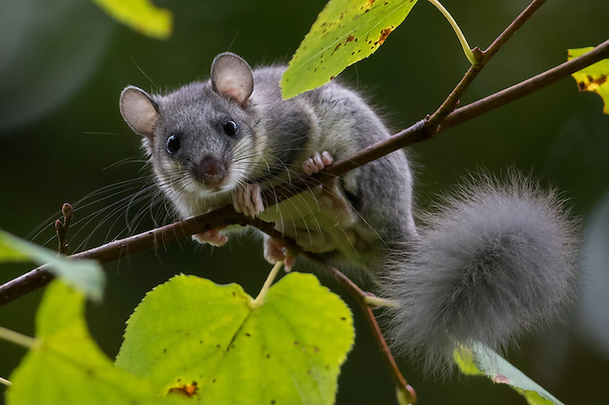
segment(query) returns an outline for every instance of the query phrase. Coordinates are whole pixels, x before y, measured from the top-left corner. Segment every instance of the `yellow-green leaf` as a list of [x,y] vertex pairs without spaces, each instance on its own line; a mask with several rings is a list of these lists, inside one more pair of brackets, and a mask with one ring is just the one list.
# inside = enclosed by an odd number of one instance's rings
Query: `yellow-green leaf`
[[316,277],[310,274],[290,273],[269,289],[261,305],[253,305],[253,299],[237,284],[221,285],[197,277],[181,275],[156,288],[146,296],[129,320],[123,344],[115,364],[135,374],[152,379],[158,387],[159,393],[191,391],[201,404],[333,404],[335,396],[339,369],[352,345],[354,336],[351,313],[343,301],[320,284]]
[[157,394],[150,382],[136,377],[115,367],[107,356],[105,356],[90,337],[84,318],[84,296],[60,281],[55,281],[48,286],[36,317],[36,340],[29,352],[11,376],[12,386],[8,388],[6,395],[7,405],[108,405],[183,405],[191,403],[180,397],[162,397]]
[[406,17],[417,0],[330,0],[322,11],[292,58],[286,71],[283,76],[281,84],[283,97],[287,99],[303,92],[320,86],[328,82],[350,65],[372,54],[378,47],[384,43],[388,36]]
[[[604,59],[598,62],[572,74],[578,85],[580,91],[589,91],[597,93],[602,97],[604,104],[604,113],[609,115],[609,59]],[[571,49],[568,50],[568,60],[578,57],[595,48],[593,47],[585,47],[587,48]]]
[[100,265],[96,261],[85,259],[73,259],[60,255],[53,251],[18,238],[0,229],[0,262],[5,261],[25,261],[29,260],[39,265],[47,264],[51,272],[56,276],[60,277],[68,284],[86,293],[88,297],[94,301],[101,301],[105,284],[105,275]]
[[526,399],[530,405],[564,405],[563,403],[516,368],[495,352],[479,343],[475,343],[471,348],[462,347],[461,350],[454,351],[454,358],[461,372],[467,375],[479,375],[488,377],[492,382],[496,383],[507,384]]
[[100,7],[119,22],[128,26],[132,29],[145,35],[159,39],[166,39],[171,35],[173,22],[173,17],[170,11],[156,7],[148,0],[93,0]]

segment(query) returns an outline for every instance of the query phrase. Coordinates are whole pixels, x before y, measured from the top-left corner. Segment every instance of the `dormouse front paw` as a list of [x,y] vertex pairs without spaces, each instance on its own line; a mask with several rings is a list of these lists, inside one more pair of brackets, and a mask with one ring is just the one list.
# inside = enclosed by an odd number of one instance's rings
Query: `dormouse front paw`
[[325,151],[320,154],[319,152],[315,152],[312,157],[303,162],[302,167],[303,172],[307,175],[311,175],[317,173],[333,163],[334,159],[332,157],[329,152]]
[[238,189],[233,195],[233,204],[235,211],[253,217],[260,213],[264,210],[264,203],[262,199],[260,187],[258,184],[246,184]]
[[209,244],[216,247],[219,247],[223,245],[228,241],[228,237],[219,233],[219,229],[213,229],[205,232],[192,235],[193,240],[197,241],[198,243],[205,244]]

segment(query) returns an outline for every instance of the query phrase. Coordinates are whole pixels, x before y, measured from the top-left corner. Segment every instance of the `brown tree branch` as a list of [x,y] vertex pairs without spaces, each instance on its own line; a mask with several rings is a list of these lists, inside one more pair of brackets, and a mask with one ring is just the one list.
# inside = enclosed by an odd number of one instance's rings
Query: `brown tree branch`
[[[240,224],[244,222],[244,217],[236,213],[229,205],[210,213],[191,218],[120,240],[70,256],[77,258],[89,258],[104,263],[132,254],[151,249],[161,243],[171,243],[198,233],[230,224]],[[468,105],[457,109],[448,115],[438,128],[437,133],[476,117],[510,102],[523,97],[568,76],[573,73],[601,60],[609,57],[609,39],[585,54],[525,81]],[[285,184],[276,188],[277,194],[266,193],[264,197],[268,207],[307,188],[307,184],[311,186],[343,174],[353,169],[401,148],[429,139],[433,135],[424,128],[428,119],[422,119],[410,127],[399,132],[388,139],[370,146],[334,163],[308,181],[298,181],[292,184]],[[45,266],[41,266],[25,274],[7,282],[0,286],[0,307],[24,295],[48,284],[53,277]]]
[[571,60],[546,71],[533,77],[482,99],[459,108],[450,114],[440,126],[439,131],[443,131],[449,128],[488,112],[537,91],[554,83],[576,72],[601,60],[609,58],[609,40],[606,40],[589,52],[577,58]]

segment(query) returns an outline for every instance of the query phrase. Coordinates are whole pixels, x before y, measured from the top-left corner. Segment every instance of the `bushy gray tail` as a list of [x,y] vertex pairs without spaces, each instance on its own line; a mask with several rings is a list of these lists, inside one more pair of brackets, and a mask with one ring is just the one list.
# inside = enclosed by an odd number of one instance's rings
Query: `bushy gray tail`
[[408,249],[408,253],[399,255],[391,266],[387,282],[389,295],[400,304],[393,317],[393,340],[409,354],[423,353],[427,371],[445,371],[452,362],[452,353],[458,345],[478,341],[493,349],[501,349],[511,340],[526,331],[547,323],[556,315],[564,302],[572,299],[576,277],[575,265],[576,247],[576,224],[569,216],[555,192],[540,190],[537,185],[517,174],[510,174],[504,184],[485,176],[462,185],[455,196],[445,197],[437,212],[426,215],[418,239]]

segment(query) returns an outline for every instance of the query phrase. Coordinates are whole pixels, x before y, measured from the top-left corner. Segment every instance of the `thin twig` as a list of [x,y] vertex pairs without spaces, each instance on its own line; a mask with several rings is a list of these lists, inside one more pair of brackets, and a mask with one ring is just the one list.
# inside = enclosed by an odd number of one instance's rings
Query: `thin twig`
[[425,135],[431,137],[437,133],[439,125],[445,120],[448,115],[456,109],[462,96],[484,67],[495,54],[514,34],[523,24],[531,18],[532,14],[540,8],[547,0],[533,0],[530,4],[497,38],[486,50],[481,52],[478,48],[473,49],[478,61],[470,67],[456,87],[449,95],[438,109],[431,116],[427,121],[425,125]]
[[577,58],[571,60],[546,71],[531,78],[482,99],[459,108],[450,114],[441,125],[438,131],[442,131],[500,107],[510,102],[514,101],[550,85],[576,72],[601,60],[609,58],[609,40],[606,40],[589,52]]
[[494,56],[494,55],[514,34],[522,25],[548,0],[534,0],[529,5],[492,43],[486,50],[482,52],[482,62],[485,63]]
[[73,209],[71,205],[65,202],[62,207],[63,222],[58,219],[55,223],[55,227],[58,240],[58,251],[62,254],[67,255],[69,251],[69,247],[67,241],[67,233],[71,222],[73,218]]
[[403,376],[400,371],[369,304],[367,300],[371,294],[362,290],[361,288],[340,271],[332,266],[328,265],[325,261],[316,254],[305,251],[292,240],[275,229],[272,223],[265,222],[257,218],[248,218],[248,224],[260,230],[275,239],[279,241],[292,253],[297,255],[301,255],[314,262],[319,266],[321,270],[333,277],[354,296],[363,313],[376,341],[380,349],[394,383],[404,398],[406,398],[409,404],[414,404],[417,400],[416,392],[413,387],[409,385]]

